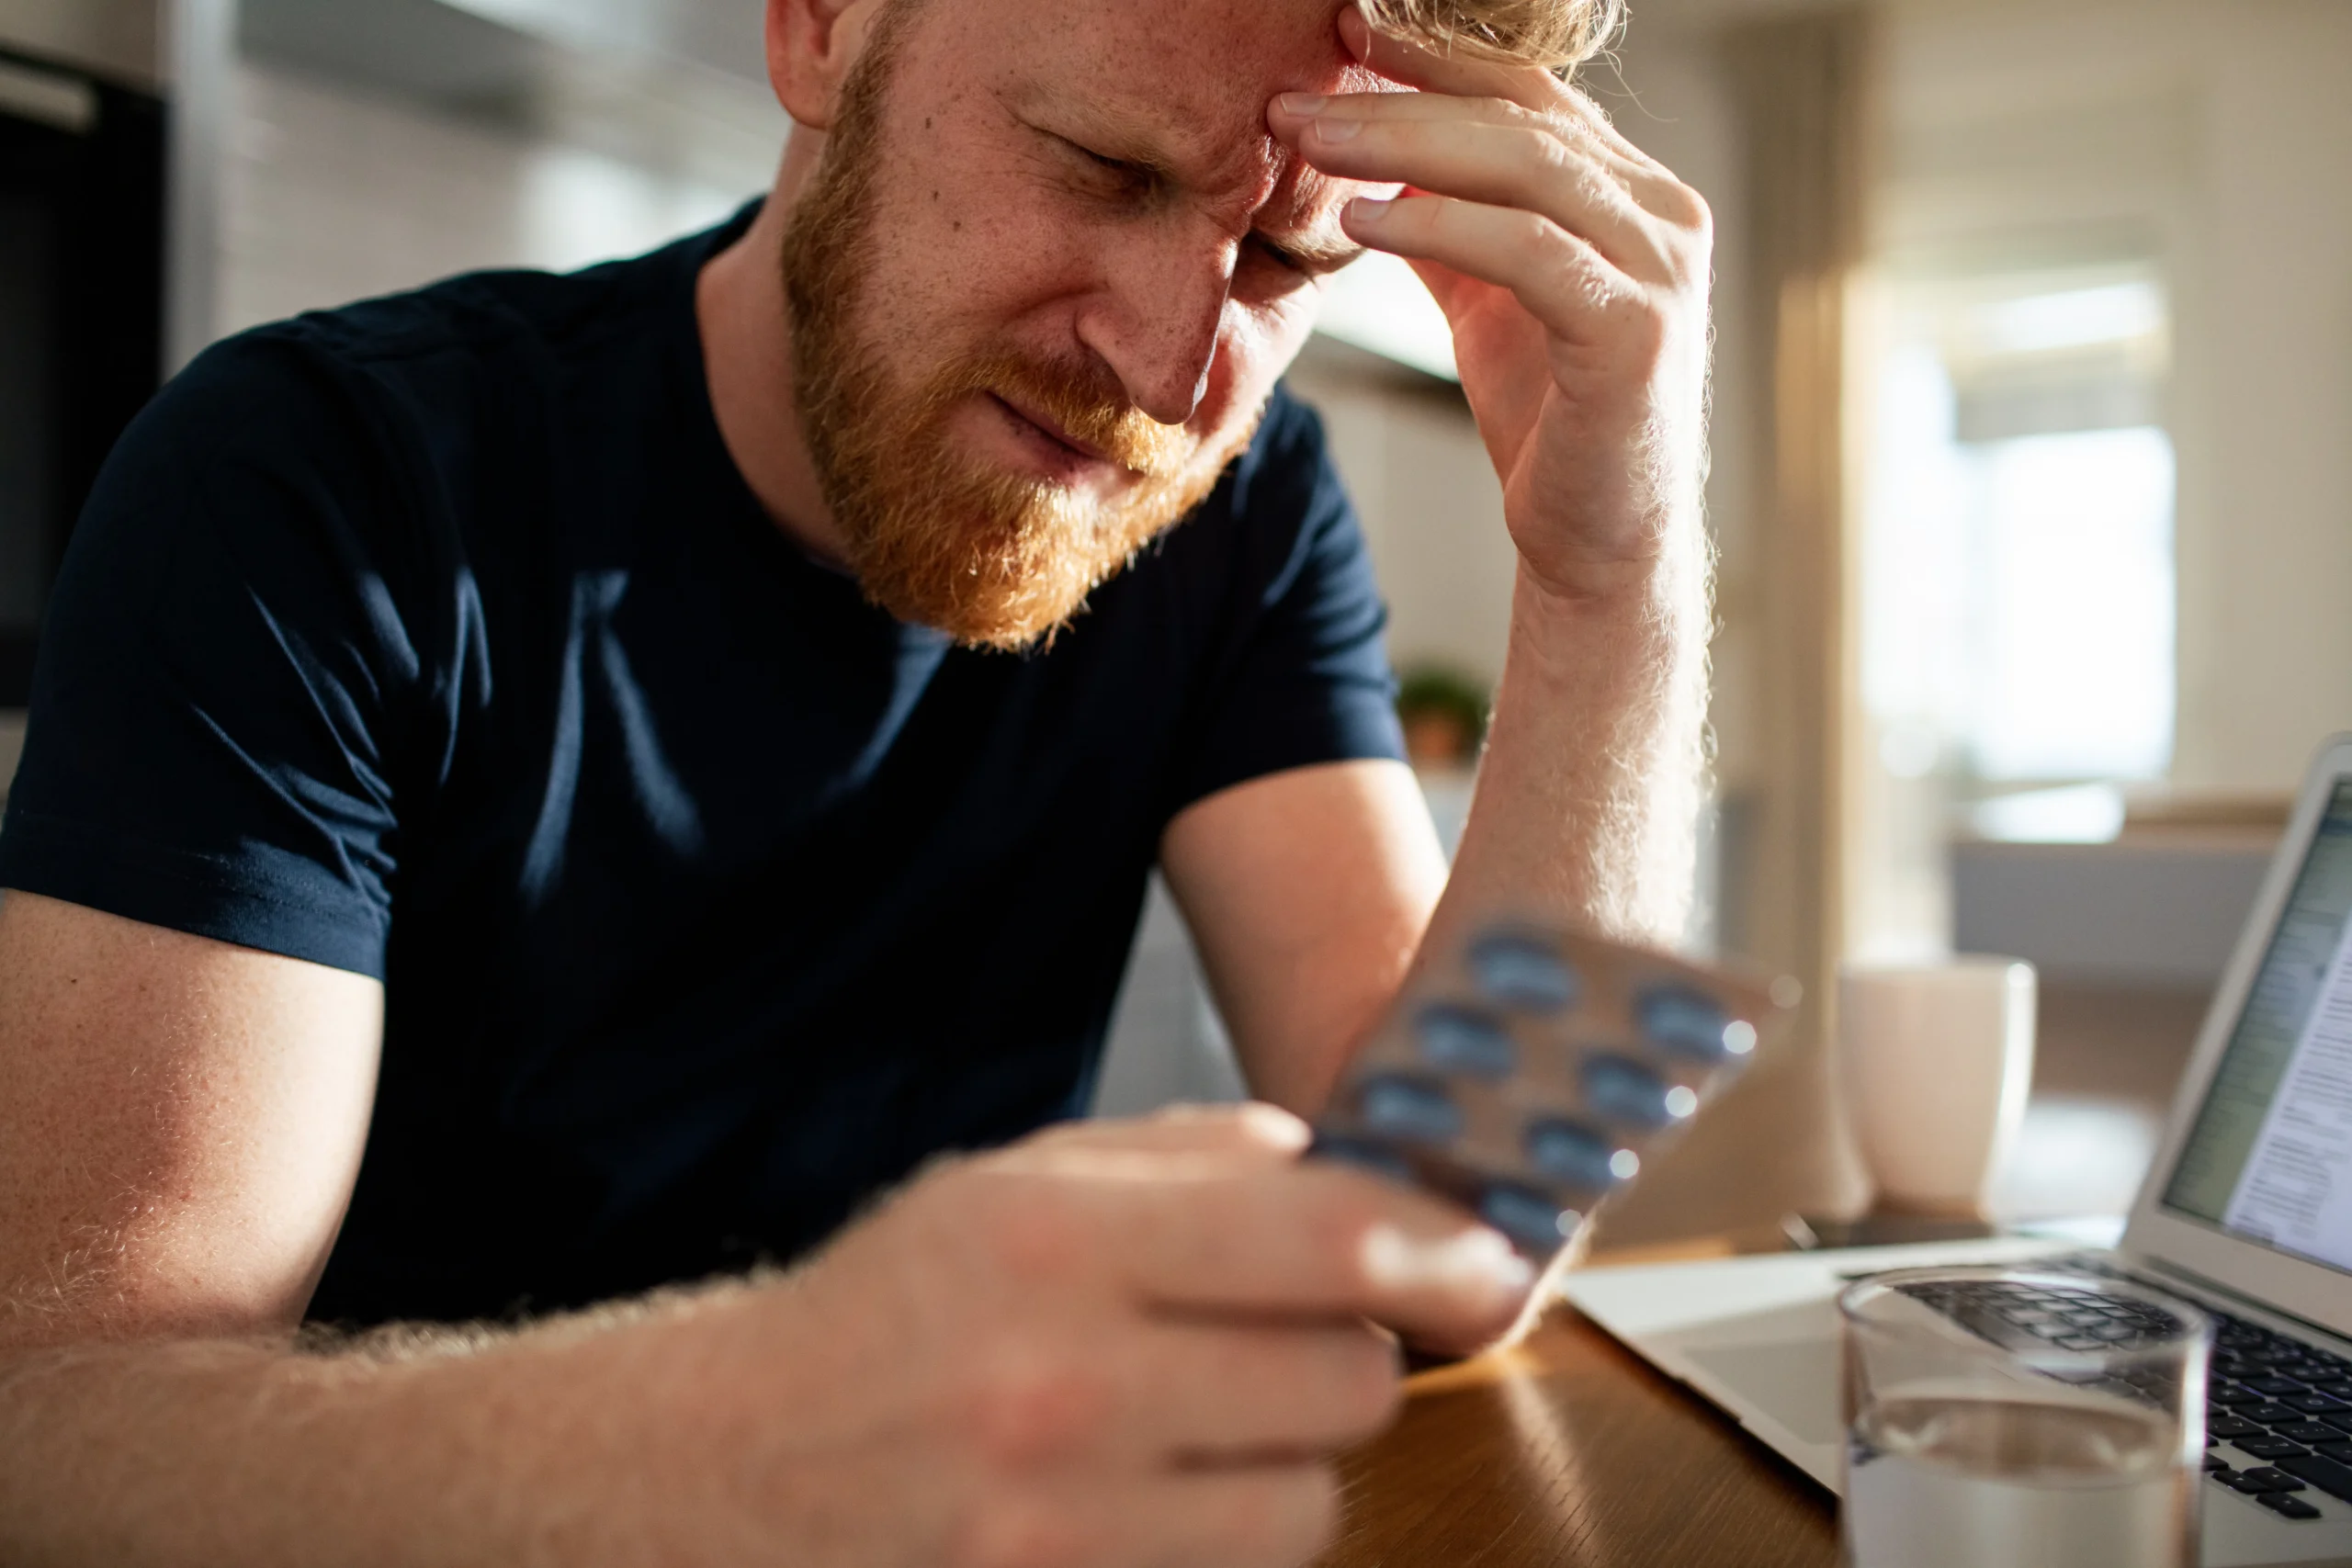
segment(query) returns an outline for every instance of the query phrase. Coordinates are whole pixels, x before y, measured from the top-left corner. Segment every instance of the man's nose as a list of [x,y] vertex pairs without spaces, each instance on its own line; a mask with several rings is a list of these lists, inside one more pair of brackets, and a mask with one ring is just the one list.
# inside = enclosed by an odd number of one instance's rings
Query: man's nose
[[1163,234],[1159,244],[1137,244],[1110,268],[1104,288],[1080,322],[1080,338],[1114,370],[1134,407],[1163,424],[1182,424],[1191,418],[1206,390],[1232,281],[1235,250],[1228,242],[1212,246],[1170,244]]

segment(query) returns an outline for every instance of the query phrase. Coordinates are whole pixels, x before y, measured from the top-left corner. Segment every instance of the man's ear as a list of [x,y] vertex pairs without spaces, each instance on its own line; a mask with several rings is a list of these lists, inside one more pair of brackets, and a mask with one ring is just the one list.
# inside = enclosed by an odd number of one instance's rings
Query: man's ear
[[866,41],[874,17],[888,0],[767,0],[765,39],[768,70],[778,101],[797,123],[819,130],[830,130],[838,109],[841,90]]

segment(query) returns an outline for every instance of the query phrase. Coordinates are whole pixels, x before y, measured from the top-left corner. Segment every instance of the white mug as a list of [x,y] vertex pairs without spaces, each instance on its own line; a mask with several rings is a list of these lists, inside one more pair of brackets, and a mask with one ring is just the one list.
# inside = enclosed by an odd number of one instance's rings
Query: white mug
[[1847,1114],[1883,1205],[1920,1212],[1984,1215],[1999,1168],[2014,1144],[2025,1109],[2034,1055],[2036,974],[2030,962],[2001,956],[1964,955],[1930,963],[1897,964],[1850,963],[1840,967],[1838,1035]]

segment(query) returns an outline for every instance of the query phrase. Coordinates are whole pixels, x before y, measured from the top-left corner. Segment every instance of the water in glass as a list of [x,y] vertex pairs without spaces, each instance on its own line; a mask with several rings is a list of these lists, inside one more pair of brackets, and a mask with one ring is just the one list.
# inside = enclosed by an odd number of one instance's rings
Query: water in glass
[[2162,1413],[2124,1404],[2020,1386],[2012,1396],[1974,1389],[1946,1395],[1890,1397],[1865,1413],[1855,1426],[1845,1501],[1849,1568],[2188,1568],[2196,1562],[2194,1479],[2181,1461],[2177,1428]]

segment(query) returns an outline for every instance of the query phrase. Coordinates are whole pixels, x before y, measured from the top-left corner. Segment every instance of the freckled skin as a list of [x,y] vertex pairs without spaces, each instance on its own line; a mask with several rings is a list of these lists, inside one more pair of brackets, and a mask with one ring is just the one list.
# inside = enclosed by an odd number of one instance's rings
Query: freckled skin
[[[1338,209],[1363,186],[1316,175],[1270,134],[1265,106],[1280,91],[1371,91],[1384,85],[1345,52],[1334,0],[1191,4],[1182,15],[1146,6],[1076,6],[1039,0],[929,0],[902,37],[888,101],[876,182],[876,251],[858,332],[902,386],[957,355],[1011,348],[1044,363],[1098,367],[1139,411],[1210,442],[1248,423],[1312,331],[1325,248],[1353,248],[1339,230]],[[714,355],[713,391],[733,453],[773,514],[811,547],[840,555],[830,517],[798,460],[786,377],[731,379]],[[824,136],[805,124],[794,134],[772,208],[737,249],[770,256],[787,209],[815,172]],[[975,405],[949,426],[982,460],[1016,461],[989,412]],[[1089,157],[1167,166],[1155,177],[1129,180]],[[1316,268],[1302,271],[1282,259],[1302,244],[1317,252]],[[1114,495],[1119,480],[1106,476],[1094,488]],[[786,103],[806,119],[824,110]],[[781,367],[782,344],[762,356]]]
[[[899,61],[881,183],[881,269],[872,298],[889,302],[874,340],[904,368],[993,338],[1059,363],[1080,351],[1106,364],[1143,412],[1210,438],[1250,417],[1311,329],[1314,285],[1248,241],[1254,228],[1330,231],[1341,194],[1301,169],[1267,133],[1263,105],[1279,90],[1338,90],[1351,69],[1327,3],[1228,8],[1175,30],[1154,6],[1001,6],[943,0],[919,20]],[[1125,189],[1048,133],[1067,134],[1097,152],[1171,154],[1177,176],[1165,189]],[[1098,121],[1105,110],[1141,121],[1137,142],[1121,146]],[[898,132],[910,104],[930,104],[921,140]],[[944,198],[924,205],[902,199],[919,175]]]

